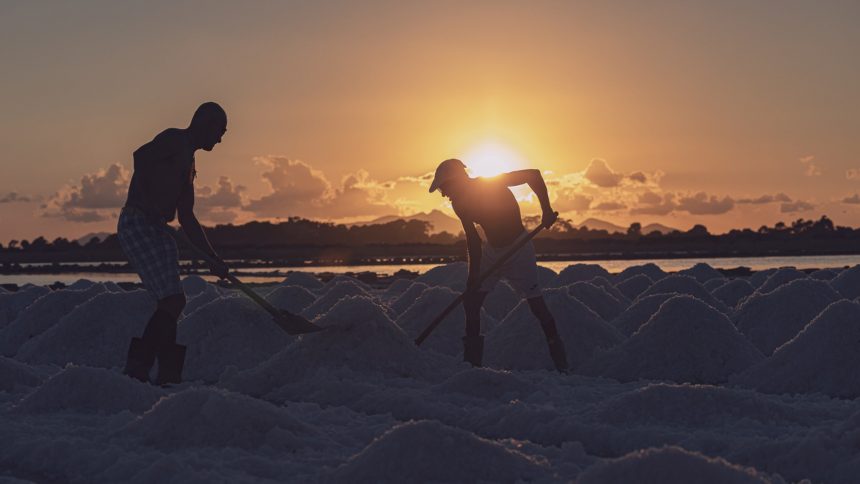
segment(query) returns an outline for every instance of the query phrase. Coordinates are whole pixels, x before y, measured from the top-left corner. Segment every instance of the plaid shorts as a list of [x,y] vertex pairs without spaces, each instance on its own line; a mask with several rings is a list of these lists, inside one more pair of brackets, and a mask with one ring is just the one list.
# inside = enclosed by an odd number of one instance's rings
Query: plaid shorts
[[163,223],[151,220],[148,216],[141,211],[133,208],[123,208],[118,221],[117,234],[120,244],[132,267],[139,275],[145,287],[159,300],[172,295],[183,293],[180,281],[177,246],[175,241],[169,233],[170,227]]

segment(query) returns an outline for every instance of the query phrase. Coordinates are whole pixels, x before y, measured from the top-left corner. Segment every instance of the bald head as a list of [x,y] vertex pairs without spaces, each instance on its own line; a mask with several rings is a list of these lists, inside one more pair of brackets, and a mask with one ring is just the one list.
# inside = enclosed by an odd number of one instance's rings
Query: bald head
[[205,102],[198,107],[193,116],[189,128],[195,141],[195,148],[200,148],[210,152],[215,144],[220,143],[223,135],[226,131],[227,119],[225,110],[218,104],[214,102]]
[[205,102],[198,107],[193,116],[191,122],[191,126],[202,126],[210,123],[214,124],[218,123],[222,123],[226,125],[226,113],[220,105],[214,102]]

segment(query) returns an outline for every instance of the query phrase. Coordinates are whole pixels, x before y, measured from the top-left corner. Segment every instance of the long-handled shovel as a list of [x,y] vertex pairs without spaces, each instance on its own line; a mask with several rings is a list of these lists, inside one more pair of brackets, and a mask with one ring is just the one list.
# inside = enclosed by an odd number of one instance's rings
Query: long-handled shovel
[[[287,333],[293,335],[322,331],[324,328],[315,325],[306,319],[300,316],[287,311],[276,308],[233,275],[228,273],[226,278],[246,295],[270,314],[277,325]],[[185,235],[179,236],[179,232],[171,229],[170,231],[174,238],[180,241],[194,252],[198,256],[209,264],[213,264],[214,260],[204,251],[191,242]]]
[[[530,241],[545,227],[541,224],[519,240],[493,264],[481,274],[479,276],[476,283],[479,287],[482,282],[499,268],[521,248]],[[423,342],[445,318],[448,314],[456,308],[463,300],[466,294],[465,291],[455,299],[432,321],[428,325],[414,341],[416,345],[420,346]]]

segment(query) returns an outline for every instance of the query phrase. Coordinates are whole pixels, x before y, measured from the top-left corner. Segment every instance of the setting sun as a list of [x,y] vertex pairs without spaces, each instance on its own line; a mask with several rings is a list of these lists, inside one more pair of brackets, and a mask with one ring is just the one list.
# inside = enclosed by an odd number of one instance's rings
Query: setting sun
[[520,155],[510,148],[496,141],[487,141],[477,145],[465,154],[463,161],[466,165],[470,175],[478,177],[490,177],[498,175],[502,173],[518,169],[523,168],[525,163]]

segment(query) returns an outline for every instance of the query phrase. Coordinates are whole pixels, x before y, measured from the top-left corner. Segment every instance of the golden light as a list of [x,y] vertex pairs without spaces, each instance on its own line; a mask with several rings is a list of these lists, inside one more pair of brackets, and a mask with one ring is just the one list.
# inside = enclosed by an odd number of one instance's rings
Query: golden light
[[525,162],[521,156],[513,150],[506,146],[496,141],[486,141],[476,146],[467,152],[462,160],[466,166],[471,176],[490,177],[506,172],[515,170],[525,167]]

